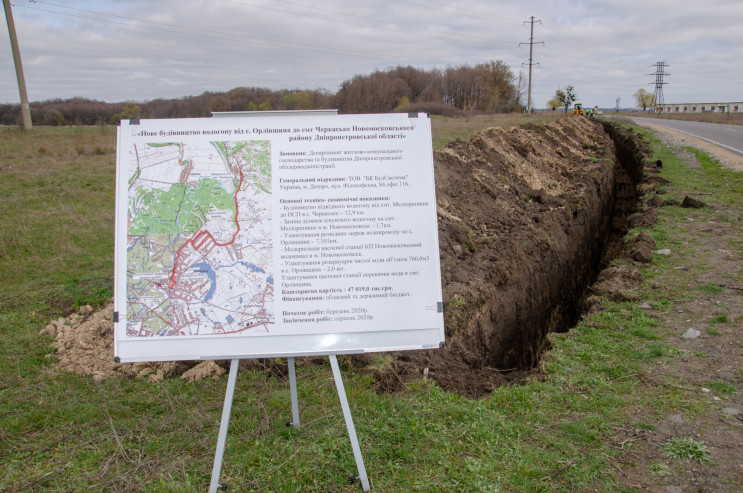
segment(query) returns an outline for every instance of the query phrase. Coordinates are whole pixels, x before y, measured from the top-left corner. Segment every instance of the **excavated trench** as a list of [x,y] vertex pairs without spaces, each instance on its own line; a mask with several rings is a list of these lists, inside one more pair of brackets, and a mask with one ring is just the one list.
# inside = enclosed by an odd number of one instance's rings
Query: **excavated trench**
[[[484,395],[497,386],[539,373],[538,364],[548,345],[548,333],[569,330],[585,310],[592,308],[603,287],[612,283],[611,276],[628,274],[604,268],[610,260],[637,246],[622,244],[628,227],[646,225],[650,201],[639,203],[637,191],[641,180],[643,190],[651,190],[653,163],[647,163],[648,150],[637,134],[618,125],[568,116],[555,122],[506,130],[489,128],[468,142],[454,141],[434,156],[446,340],[444,349],[393,353],[384,366],[369,355],[354,355],[350,361],[359,371],[373,374],[379,390],[398,390],[408,379],[420,377],[425,370],[443,388],[473,397]],[[93,375],[94,380],[116,375],[148,378],[154,382],[173,375],[196,379],[224,372],[224,364],[205,366],[190,362],[115,364],[110,359],[112,308],[110,304],[99,312],[76,315],[54,321],[43,330],[55,337],[59,369]],[[271,371],[285,374],[287,367],[274,361],[245,361]],[[312,363],[312,359],[297,360],[298,364]]]
[[398,353],[387,370],[371,369],[369,356],[354,356],[354,366],[374,374],[380,388],[394,390],[408,377],[419,375],[425,370],[443,388],[471,396],[480,396],[505,383],[518,381],[537,372],[539,360],[549,346],[547,334],[570,330],[587,307],[585,300],[598,276],[612,258],[624,255],[623,239],[628,230],[629,218],[638,216],[638,185],[643,179],[647,151],[637,134],[613,123],[567,117],[555,123],[511,130],[489,129],[468,142],[456,141],[435,155],[439,230],[447,342],[444,349]]

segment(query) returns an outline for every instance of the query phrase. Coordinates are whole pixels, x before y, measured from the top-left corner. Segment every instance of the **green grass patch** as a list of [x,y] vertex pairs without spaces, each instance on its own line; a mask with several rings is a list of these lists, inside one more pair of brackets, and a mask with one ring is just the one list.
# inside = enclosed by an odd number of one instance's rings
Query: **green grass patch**
[[728,396],[733,394],[737,392],[737,388],[733,385],[727,382],[721,381],[712,381],[706,383],[706,386],[716,391],[718,394]]
[[723,287],[716,283],[709,283],[707,284],[696,287],[700,291],[711,293],[720,293],[723,291]]
[[[0,132],[0,159],[9,165],[0,170],[0,229],[0,269],[3,281],[0,285],[0,306],[26,306],[33,300],[54,301],[55,306],[100,302],[101,295],[112,296],[113,244],[113,213],[115,158],[113,154],[102,156],[89,151],[96,146],[114,148],[115,134],[112,127],[62,128],[41,127],[27,133],[13,128],[3,128]],[[49,151],[40,156],[33,156],[26,150],[42,145]],[[73,286],[90,282],[96,283],[91,299],[87,299],[88,289]],[[100,289],[109,290],[101,294]]]
[[672,458],[679,459],[683,461],[688,462],[693,460],[702,463],[711,461],[711,457],[705,444],[690,437],[673,437],[662,445],[661,450],[667,457]]
[[722,167],[718,161],[699,149],[688,147],[683,148],[694,155],[700,164],[708,183],[714,191],[714,195],[716,200],[729,205],[740,205],[743,191],[743,175],[740,173],[732,173],[728,170]]

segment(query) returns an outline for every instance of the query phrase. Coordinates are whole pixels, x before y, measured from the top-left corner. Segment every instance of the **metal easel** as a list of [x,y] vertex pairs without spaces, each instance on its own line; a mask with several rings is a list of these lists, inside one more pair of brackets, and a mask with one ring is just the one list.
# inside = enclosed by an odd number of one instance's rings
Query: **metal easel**
[[[223,461],[226,440],[240,359],[232,359],[231,362],[215,456],[210,483],[209,492],[214,493],[220,490],[226,490],[228,485],[219,483],[219,478]],[[330,353],[329,358],[346,425],[358,471],[358,475],[355,479],[360,481],[363,491],[371,491],[349,406],[336,355]],[[300,428],[296,379],[295,362],[293,357],[289,357],[288,360],[291,400],[292,418],[291,425],[298,429]]]

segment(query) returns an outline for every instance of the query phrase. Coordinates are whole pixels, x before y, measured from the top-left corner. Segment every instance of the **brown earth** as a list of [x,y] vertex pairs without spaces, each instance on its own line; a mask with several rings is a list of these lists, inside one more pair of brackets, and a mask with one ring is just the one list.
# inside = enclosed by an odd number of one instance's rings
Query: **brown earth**
[[78,312],[51,322],[40,332],[54,337],[55,356],[58,360],[56,365],[58,369],[84,375],[91,375],[96,382],[111,376],[146,378],[152,382],[162,381],[164,377],[179,376],[189,381],[200,380],[207,377],[217,377],[224,373],[224,369],[212,361],[194,362],[154,362],[119,364],[113,361],[113,299],[100,310],[94,313],[90,306],[81,307]]
[[[596,276],[612,232],[621,237],[627,225],[626,217],[636,209],[635,187],[642,174],[642,154],[631,135],[614,136],[623,151],[615,155],[615,146],[600,122],[568,117],[546,125],[521,127],[505,131],[492,127],[467,142],[455,141],[434,155],[447,342],[443,350],[398,353],[394,364],[383,373],[373,369],[381,388],[395,389],[403,380],[421,375],[425,368],[441,387],[472,396],[484,395],[496,386],[532,374],[547,344],[546,333],[566,330],[576,322],[581,312],[580,298]],[[101,312],[78,314],[52,323],[45,330],[54,336],[60,369],[93,375],[96,380],[114,375],[145,377],[154,381],[173,375],[191,376],[194,362],[115,364],[112,358],[112,307],[109,303]],[[353,361],[363,372],[370,357],[356,356]],[[225,364],[209,366],[208,374],[219,375]],[[620,209],[614,217],[612,207]]]
[[[523,127],[506,132],[492,127],[468,142],[453,142],[436,155],[437,199],[447,341],[444,350],[400,353],[394,370],[401,374],[420,375],[425,368],[441,387],[475,397],[485,394],[497,386],[539,373],[538,362],[548,346],[546,334],[570,329],[586,307],[580,303],[601,268],[615,254],[611,240],[621,238],[628,228],[628,217],[636,211],[636,187],[641,178],[645,152],[631,135],[616,129],[612,131],[619,150],[601,124],[587,119],[568,117],[547,125]],[[625,272],[612,272],[611,279],[626,277]],[[400,379],[386,379],[393,383]]]

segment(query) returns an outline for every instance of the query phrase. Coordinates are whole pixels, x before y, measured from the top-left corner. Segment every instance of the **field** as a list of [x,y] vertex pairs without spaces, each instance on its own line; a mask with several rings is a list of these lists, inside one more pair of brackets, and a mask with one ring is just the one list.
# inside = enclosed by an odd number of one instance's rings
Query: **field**
[[[667,485],[685,490],[738,491],[743,479],[741,418],[743,290],[743,179],[694,149],[673,149],[646,133],[667,181],[658,197],[671,202],[658,208],[656,225],[630,231],[628,237],[647,232],[658,250],[671,249],[671,255],[654,254],[651,262],[638,267],[643,279],[631,300],[604,299],[570,331],[550,336],[551,347],[533,376],[520,385],[503,386],[476,400],[443,390],[430,379],[413,378],[394,393],[378,392],[371,374],[356,372],[346,358],[340,360],[367,471],[376,492],[518,491],[663,491]],[[114,129],[110,127],[37,128],[27,135],[15,128],[0,128],[0,334],[0,491],[204,491],[208,485],[227,378],[188,382],[175,377],[152,383],[145,379],[111,378],[100,380],[58,370],[50,336],[38,332],[51,321],[89,304],[98,309],[112,296],[113,240]],[[347,482],[355,467],[328,363],[314,360],[301,362],[298,373],[301,431],[284,426],[290,415],[286,363],[274,359],[245,366],[239,374],[222,478],[232,491],[360,491],[360,485]],[[434,119],[434,144],[438,150],[449,140],[468,138],[485,126],[522,124],[522,120],[481,117],[467,119]],[[699,209],[681,208],[678,203],[688,195],[706,203]],[[383,369],[392,363],[382,354],[371,362]],[[544,114],[523,117],[537,124]],[[700,334],[684,338],[690,328]]]

